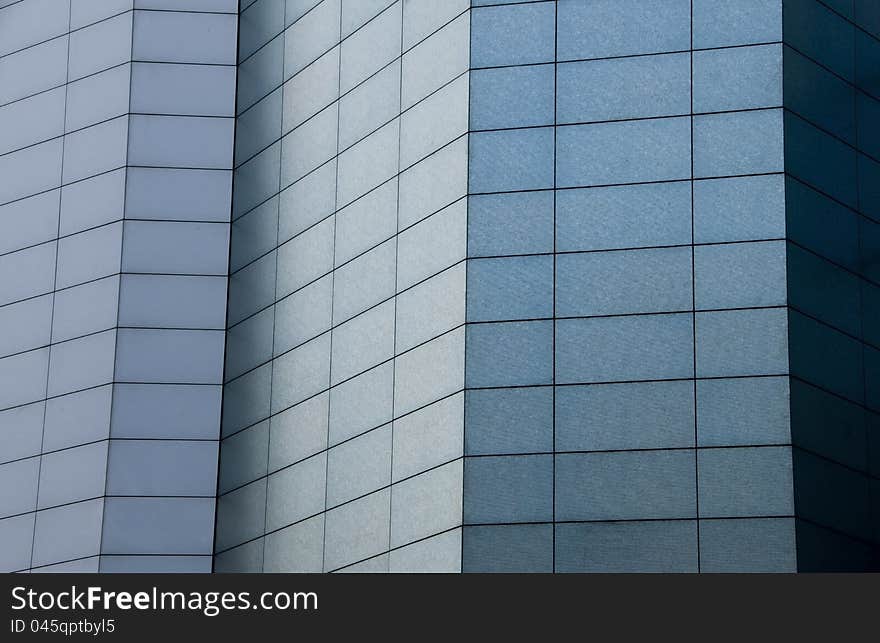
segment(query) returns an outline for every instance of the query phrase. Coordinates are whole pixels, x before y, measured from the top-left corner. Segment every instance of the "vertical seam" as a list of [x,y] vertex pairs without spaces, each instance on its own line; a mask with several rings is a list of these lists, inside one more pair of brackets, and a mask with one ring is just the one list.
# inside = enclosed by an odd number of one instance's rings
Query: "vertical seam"
[[328,365],[327,409],[327,424],[325,448],[325,467],[324,474],[325,482],[324,505],[322,514],[324,523],[322,533],[322,560],[321,571],[326,573],[327,519],[327,505],[329,481],[330,422],[330,394],[332,387],[332,355],[335,307],[334,305],[335,295],[336,251],[337,220],[339,196],[339,141],[340,119],[341,72],[342,54],[342,9],[341,2],[337,2],[339,9],[339,40],[337,44],[339,51],[337,70],[337,95],[335,100],[337,113],[336,126],[336,152],[333,160],[334,164],[334,205],[332,217],[333,221],[333,240],[331,252],[333,269],[330,274],[331,284],[330,306],[331,310]]
[[698,428],[697,375],[697,339],[695,247],[695,208],[694,199],[695,185],[694,178],[695,174],[694,153],[694,25],[693,14],[694,2],[690,0],[689,57],[690,70],[689,74],[690,86],[690,176],[691,242],[691,280],[692,302],[692,357],[693,379],[693,418],[695,507],[696,549],[697,572],[701,572],[700,527],[699,486],[699,451]]
[[[394,461],[393,457],[394,447],[394,432],[396,405],[395,393],[396,387],[397,339],[397,293],[399,285],[398,259],[399,249],[400,207],[400,180],[402,136],[402,88],[404,36],[403,0],[400,4],[400,39],[398,105],[398,115],[397,178],[395,179],[397,192],[396,204],[395,249],[394,257],[395,265],[394,307],[393,330],[392,367],[391,418],[390,427],[391,437],[390,441],[389,504],[389,517],[388,550],[391,551],[393,521],[392,516],[394,489]],[[389,554],[389,573],[390,571],[390,552]]]
[[129,54],[128,100],[126,120],[126,166],[124,170],[123,185],[123,200],[120,220],[119,271],[117,289],[117,300],[114,339],[113,376],[110,384],[111,388],[111,398],[108,422],[107,449],[105,463],[104,486],[104,503],[102,507],[102,524],[99,547],[99,564],[98,571],[100,572],[102,559],[104,528],[104,517],[106,510],[106,501],[110,454],[110,437],[112,433],[113,404],[115,397],[116,367],[117,363],[116,358],[118,352],[120,307],[123,275],[123,267],[124,239],[128,176],[128,163],[130,138],[131,114],[132,75],[133,65],[131,61],[133,50],[133,41],[135,12],[131,11]]
[[[226,305],[224,311],[223,329],[224,333],[224,349],[221,375],[219,424],[217,437],[216,476],[214,506],[214,520],[213,539],[211,545],[211,573],[216,573],[216,557],[215,553],[218,529],[218,515],[220,495],[220,477],[221,448],[223,440],[223,409],[226,393],[225,370],[228,352],[228,316],[230,297],[232,246],[232,227],[234,208],[235,180],[235,142],[237,137],[238,113],[237,105],[239,68],[238,63],[240,48],[240,38],[241,10],[236,15],[236,59],[232,108],[233,112],[232,159],[230,174],[231,185],[229,207],[229,225],[227,257],[226,290]],[[269,412],[271,417],[271,406]]]
[[[277,313],[278,287],[278,246],[280,235],[280,196],[282,180],[282,174],[280,167],[282,157],[281,152],[284,134],[284,86],[286,82],[285,55],[287,30],[285,26],[286,18],[286,6],[285,14],[282,18],[282,30],[279,35],[281,46],[281,83],[277,89],[281,93],[278,129],[279,133],[278,143],[279,147],[279,168],[278,189],[275,197],[276,227],[276,233],[274,255],[275,266],[272,311],[272,332],[269,368],[269,400],[267,432],[264,505],[264,511],[261,541],[262,541],[260,571],[265,571],[265,553],[266,543],[265,536],[268,529],[268,512],[272,424],[274,419],[272,411],[274,384],[275,356],[275,344]],[[230,262],[231,260],[232,237],[231,233],[232,222],[230,222]],[[233,146],[233,167],[235,164],[235,152]]]
[[467,150],[465,165],[466,175],[465,202],[465,250],[464,269],[465,273],[464,300],[463,347],[462,418],[462,493],[460,554],[459,564],[460,573],[465,572],[465,557],[464,553],[465,531],[464,523],[465,503],[465,482],[467,475],[467,411],[469,394],[467,389],[468,319],[468,297],[470,250],[470,218],[470,145],[472,86],[472,75],[473,61],[472,50],[473,32],[472,7],[468,5],[468,38],[467,42],[468,50],[468,105],[466,142]]
[[554,2],[554,47],[553,126],[553,245],[552,305],[553,316],[551,356],[552,360],[552,401],[552,476],[551,515],[552,519],[551,532],[551,571],[556,573],[556,423],[556,370],[557,298],[556,294],[557,280],[557,231],[556,227],[557,207],[557,136],[558,104],[557,86],[558,80],[558,2]]
[[[58,278],[58,260],[60,240],[60,231],[62,196],[64,177],[64,155],[66,136],[66,123],[69,77],[71,13],[70,1],[68,1],[67,53],[65,71],[65,94],[62,127],[60,172],[59,177],[57,219],[56,226],[52,300],[50,315],[49,336],[43,406],[42,428],[41,433],[40,448],[38,456],[34,514],[29,569],[33,567],[37,519],[39,511],[40,482],[41,478],[46,421],[49,392],[48,388],[51,370],[52,347],[55,306]],[[100,555],[100,543],[98,553]]]

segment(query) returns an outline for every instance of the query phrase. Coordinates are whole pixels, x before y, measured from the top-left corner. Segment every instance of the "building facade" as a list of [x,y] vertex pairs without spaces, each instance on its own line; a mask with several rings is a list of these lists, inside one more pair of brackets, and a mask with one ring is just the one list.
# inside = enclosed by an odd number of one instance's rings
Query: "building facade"
[[211,571],[225,319],[235,88],[236,3],[143,1],[23,0],[0,8],[0,363],[0,508],[0,568],[15,571]]
[[880,290],[880,8],[869,0],[242,0],[106,2],[21,0],[0,8],[0,390],[0,562],[5,570],[352,572],[876,571],[880,566]]

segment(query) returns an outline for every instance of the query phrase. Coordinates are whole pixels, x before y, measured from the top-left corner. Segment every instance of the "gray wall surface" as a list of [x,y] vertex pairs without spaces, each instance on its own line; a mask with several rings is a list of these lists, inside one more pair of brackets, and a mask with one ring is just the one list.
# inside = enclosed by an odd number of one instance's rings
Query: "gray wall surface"
[[6,571],[210,571],[211,563],[225,313],[235,80],[236,2],[228,0],[204,2],[23,0],[0,7],[0,291],[0,568]]
[[792,432],[799,570],[809,571],[880,569],[880,391],[876,386],[880,354],[880,191],[880,4],[868,2],[785,2],[784,36],[785,135],[788,250],[787,255],[789,318]]
[[732,3],[682,0],[581,2],[564,0],[472,8],[471,139],[469,174],[466,440],[463,571],[622,572],[794,571],[796,564],[789,401],[782,95],[781,3],[773,2]]
[[880,243],[880,6],[870,0],[153,0],[0,0],[0,569],[14,571],[422,572],[825,571],[880,569],[880,336]]
[[467,2],[325,0],[321,2],[242,2],[229,309],[215,565],[216,571],[460,571],[462,483],[469,15]]
[[[849,247],[823,241],[822,206],[802,195],[807,184],[870,216],[875,99],[868,65],[876,48],[876,9],[864,2],[796,2],[783,17],[782,0],[547,1],[450,3],[257,0],[242,7],[231,288],[216,568],[223,571],[401,571],[774,571],[872,567],[877,548],[876,465],[872,458],[870,306],[871,223],[835,214]],[[815,255],[830,252],[858,260],[863,280],[836,273]],[[825,80],[825,102],[815,100],[823,65],[843,78]],[[834,131],[861,154],[821,138]],[[816,296],[833,279],[835,296]],[[838,346],[834,360],[815,346]]]

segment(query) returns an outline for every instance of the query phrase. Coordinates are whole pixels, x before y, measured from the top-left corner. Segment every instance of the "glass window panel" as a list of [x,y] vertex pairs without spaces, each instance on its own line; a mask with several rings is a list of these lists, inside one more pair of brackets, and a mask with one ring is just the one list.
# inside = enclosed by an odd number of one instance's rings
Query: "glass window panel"
[[396,276],[396,260],[397,242],[393,238],[335,270],[333,281],[333,315],[334,323],[338,324],[389,298],[394,296]]
[[59,195],[57,189],[0,206],[0,224],[3,230],[3,237],[0,241],[0,255],[30,246],[42,243],[56,237],[58,229],[58,201]]
[[486,129],[548,125],[554,122],[554,67],[550,64],[529,66],[485,69],[472,71],[470,75],[470,127],[475,130]]
[[325,504],[327,457],[323,454],[319,454],[299,463],[295,464],[269,476],[268,485],[266,515],[266,530],[272,531],[320,512],[324,510]]
[[469,104],[468,99],[468,77],[463,75],[410,108],[401,116],[400,129],[400,167],[407,167],[467,132]]
[[340,92],[345,93],[401,54],[401,36],[402,24],[401,7],[403,3],[395,3],[392,7],[384,11],[341,42]]
[[556,526],[556,572],[571,573],[690,573],[697,572],[697,534],[696,521],[679,520],[675,521],[641,521],[614,523],[560,524]]
[[[217,425],[220,414],[221,386],[129,384],[115,384],[113,395],[113,419],[112,428],[114,437],[217,439]],[[236,386],[226,390],[230,402],[236,398]]]
[[[400,61],[394,61],[340,98],[339,135],[339,149],[345,149],[377,128],[394,118],[400,112]],[[309,91],[315,91],[310,86]]]
[[440,273],[398,295],[396,306],[395,347],[397,353],[405,351],[464,323],[465,313],[466,271],[463,262]]
[[846,79],[852,81],[854,77],[855,58],[853,53],[855,28],[853,24],[816,0],[807,0],[787,9],[783,14],[783,30],[785,42],[813,59],[818,61]]
[[[225,170],[207,170],[152,168],[128,168],[127,173],[125,208],[126,215],[130,218],[199,221],[229,221],[229,206],[231,194],[232,172]],[[237,179],[236,191],[254,188]],[[67,189],[63,196],[67,200]]]
[[95,332],[106,330],[117,325],[119,277],[110,277],[56,292],[54,296],[54,309],[51,314],[53,330],[52,337],[54,342],[62,341]]
[[777,0],[693,0],[693,46],[697,48],[720,47],[756,43],[781,41],[782,37],[782,3]]
[[267,535],[265,539],[265,553],[263,561],[263,571],[270,573],[318,573],[322,572],[324,529],[324,516],[317,516],[272,533]]
[[467,201],[462,199],[401,233],[397,239],[398,248],[397,263],[398,268],[397,289],[401,291],[432,276],[464,259],[467,251]]
[[[516,388],[471,390],[466,393],[466,406],[465,439],[467,455],[482,455],[549,452],[553,450],[554,415],[553,410],[553,390],[549,387]],[[559,389],[557,396],[564,390]]]
[[690,113],[690,54],[668,54],[567,63],[557,66],[557,123],[569,123],[677,115]]
[[734,308],[785,305],[787,301],[786,258],[786,244],[782,241],[699,246],[694,248],[695,302],[698,309]]
[[789,279],[788,288],[788,303],[806,314],[855,336],[859,336],[862,332],[863,322],[865,313],[860,279],[852,273],[844,270],[821,258],[790,243],[787,249]]
[[331,318],[333,279],[332,275],[327,275],[286,297],[275,304],[274,347],[274,354],[279,355],[313,338],[329,329],[331,325]]
[[785,74],[784,79],[786,106],[803,117],[852,144],[855,144],[857,115],[855,110],[856,92],[854,87],[836,75],[800,54],[790,47],[786,47],[784,54]]
[[330,333],[326,333],[317,338],[272,361],[272,414],[276,413],[313,395],[328,387],[330,371]]
[[575,0],[563,0],[558,3],[558,60],[569,60],[686,50],[690,49],[690,0],[600,0],[586,3]]
[[467,368],[466,381],[468,387],[505,386],[548,384],[553,381],[553,321],[529,321],[469,325],[467,329]]
[[691,314],[669,314],[665,315],[647,315],[568,320],[557,320],[556,347],[556,383],[601,382],[682,378],[693,377],[693,327]]
[[[100,552],[103,544],[108,544],[108,538],[102,538],[102,519],[106,530],[108,522],[108,514],[104,511],[105,501],[101,499],[87,501],[41,511],[36,514],[36,522],[33,533],[33,551],[31,563],[34,567],[96,555]],[[63,533],[65,538],[57,537]]]
[[692,447],[694,440],[694,396],[692,383],[684,381],[669,382],[633,383],[558,387],[555,394],[555,444],[558,451],[599,451],[608,450]]
[[210,554],[214,522],[214,498],[154,498],[134,497],[130,498],[108,498],[105,502],[103,533],[100,543],[102,553],[119,553]]
[[512,6],[496,6],[471,10],[471,64],[476,67],[529,64],[552,61],[554,57],[555,39],[555,7],[550,3],[529,3]]
[[790,447],[759,447],[754,448],[720,449],[703,449],[698,451],[699,512],[701,517],[768,516],[790,515],[794,512],[791,451]]
[[58,36],[69,31],[68,22],[69,11],[67,3],[59,5],[51,0],[31,0],[23,3],[3,3],[11,5],[0,13],[3,25],[0,29],[0,55],[5,55],[29,46]]
[[[689,182],[666,182],[654,184],[604,187],[557,191],[556,196],[556,251],[592,250],[667,245],[689,244],[691,239],[691,188]],[[474,215],[471,211],[471,221],[473,226]]]
[[121,329],[118,334],[116,365],[116,380],[133,382],[220,384],[222,380],[224,333],[220,331],[192,330]]
[[553,317],[553,291],[554,269],[552,256],[529,256],[470,260],[467,264],[467,318],[470,322]]
[[783,66],[781,45],[768,45],[695,52],[693,61],[694,69],[693,74],[694,112],[709,112],[767,107],[776,107],[782,105]]
[[234,378],[272,358],[273,342],[273,328],[275,324],[274,307],[266,309],[230,328],[226,334],[226,352],[224,362],[224,382]]
[[[284,68],[286,77],[290,77],[320,56],[340,40],[340,17],[341,9],[340,0],[325,0],[319,3],[311,2],[315,9],[303,13],[302,17],[289,27],[284,36]],[[287,23],[291,23],[291,8],[288,8]]]
[[690,118],[666,118],[656,120],[630,121],[561,127],[557,131],[557,187],[571,187],[649,181],[672,180],[689,178],[691,174],[690,150],[691,132]]
[[389,301],[368,311],[333,329],[332,356],[332,373],[331,384],[333,385],[364,371],[393,357],[394,353],[394,301]]
[[783,141],[782,110],[767,110],[698,116],[693,121],[694,176],[699,177],[724,176],[776,172],[783,170]]
[[279,226],[278,235],[279,241],[284,242],[299,234],[332,214],[336,208],[336,160],[334,159],[318,168],[281,192],[279,196]]
[[271,381],[274,363],[262,366],[225,385],[223,389],[222,419],[221,434],[225,436],[252,424],[268,416],[271,390]]
[[[841,141],[821,131],[790,112],[785,112],[786,172],[799,179],[808,183],[846,205],[855,208],[860,197],[858,193],[859,182],[863,177],[857,177],[858,157],[856,151]],[[871,212],[863,207],[863,211]]]
[[525,456],[501,456],[466,458],[464,470],[464,500],[463,519],[466,524],[510,522],[536,522],[553,520],[553,455],[530,455]]
[[874,416],[861,407],[799,380],[793,378],[790,382],[791,394],[791,440],[794,445],[844,464],[854,469],[875,471],[869,461],[877,452],[880,448],[875,442],[876,438],[871,434]]
[[215,551],[221,551],[255,538],[264,534],[267,511],[266,498],[267,479],[263,478],[227,494],[219,496],[216,501],[216,529],[214,541]]
[[[60,182],[63,150],[62,139],[58,138],[17,151],[0,157],[0,174],[7,178],[0,187],[0,203],[6,204],[15,200],[58,187]],[[83,167],[88,167],[88,163],[83,162]],[[65,138],[74,139],[76,135]]]
[[436,535],[389,552],[390,564],[390,572],[395,573],[460,573],[462,569],[462,535],[460,528]]
[[745,572],[764,573],[790,573],[798,571],[798,565],[794,518],[770,518],[764,519],[706,520],[700,521],[700,570],[707,573],[741,573]]
[[464,393],[459,393],[395,420],[393,430],[393,462],[392,480],[396,481],[416,474],[448,461],[461,457],[463,452],[464,430]]
[[598,252],[558,255],[556,269],[556,314],[561,317],[686,310],[692,308],[691,275],[691,251],[687,248],[668,248],[610,252]]
[[701,380],[697,382],[697,433],[699,446],[731,446],[787,443],[792,439],[789,388],[789,379],[781,377],[763,377],[759,378],[746,378]]
[[393,121],[346,150],[338,157],[337,197],[339,206],[348,204],[395,175],[399,170],[399,122]]
[[48,396],[53,396],[108,383],[116,379],[123,379],[121,372],[114,375],[114,354],[116,347],[117,334],[112,330],[57,344],[52,347],[48,384]]
[[399,188],[398,226],[401,230],[444,208],[468,193],[468,138],[462,137],[406,170],[400,175]]
[[406,52],[402,60],[401,99],[401,108],[406,109],[452,79],[468,69],[470,65],[470,11],[463,14]]
[[[554,193],[549,191],[529,192],[472,196],[468,198],[468,256],[497,255],[510,255],[549,252],[553,251],[553,223]],[[557,198],[557,209],[561,208],[562,195],[568,193],[558,193]]]
[[239,24],[239,49],[238,54],[239,60],[244,59],[282,31],[284,27],[285,0],[258,0],[240,11]]
[[324,571],[331,571],[343,566],[371,557],[387,550],[390,536],[390,489],[385,489],[327,512],[325,526],[325,548]]
[[179,11],[164,12],[148,11],[135,11],[134,16],[134,26],[131,46],[133,59],[169,62],[181,62],[230,65],[236,62],[236,36],[238,21],[235,15],[206,12],[202,13]]
[[314,454],[326,448],[328,432],[328,393],[323,393],[307,400],[272,417],[270,423],[271,438],[269,445],[269,470],[273,471]]
[[238,113],[241,113],[282,84],[282,66],[285,62],[285,44],[289,40],[286,36],[281,38],[275,38],[239,65],[237,79],[236,97]]
[[553,186],[554,128],[535,128],[474,133],[470,135],[469,184],[471,192],[487,192],[549,188]]
[[68,61],[68,82],[128,61],[132,59],[132,12],[127,12],[120,15],[72,32],[70,38]]
[[694,452],[690,450],[661,450],[557,455],[555,471],[556,506],[555,519],[559,521],[588,520],[618,520],[670,518],[693,518],[696,513],[696,489]]
[[269,421],[263,421],[256,425],[233,435],[220,442],[219,465],[219,476],[217,480],[217,488],[211,491],[222,494],[255,480],[267,474],[269,431]]
[[786,311],[780,307],[771,309],[696,313],[697,377],[757,375],[766,374],[770,375],[787,373],[789,356]]
[[425,344],[403,354],[395,359],[395,379],[394,396],[395,416],[398,417],[436,400],[461,390],[464,385],[464,362],[465,355],[464,338],[465,334],[463,328],[445,334]]
[[397,547],[461,525],[462,521],[463,487],[463,465],[460,459],[398,483],[392,487],[391,519],[391,547]]
[[462,537],[462,572],[493,573],[530,572],[539,573],[553,572],[553,525],[545,525],[510,525],[476,526],[464,527]]
[[[739,177],[698,181],[694,182],[694,239],[696,243],[707,243],[761,239],[783,238],[786,233],[785,212],[787,193],[783,175]],[[795,226],[799,215],[791,224]],[[822,227],[827,231],[827,225]]]
[[[794,461],[797,483],[794,489],[794,500],[788,499],[788,503],[796,505],[798,516],[814,524],[822,525],[864,541],[872,538],[871,513],[871,492],[877,490],[870,487],[871,479],[861,473],[799,449],[785,451]],[[791,508],[788,513],[794,513]]]
[[[404,2],[403,21],[404,50],[408,49],[460,13],[468,9],[470,3],[466,0],[455,0],[438,4],[427,0]],[[388,0],[382,0],[387,4]]]
[[[199,274],[208,275],[227,275],[229,252],[229,226],[217,223],[151,222],[127,221],[125,225],[124,245],[122,263],[125,272]],[[198,252],[192,252],[192,248],[198,248]]]
[[788,357],[791,374],[857,402],[865,401],[866,381],[870,389],[870,374],[866,380],[862,374],[864,357],[869,355],[863,351],[861,343],[823,324],[794,311],[789,311],[789,335],[791,346]]
[[330,394],[330,416],[329,439],[331,445],[339,443],[367,430],[372,429],[391,420],[393,399],[393,364],[388,362],[355,377],[331,389]]
[[111,442],[107,471],[107,495],[182,496],[201,496],[213,499],[217,489],[218,443],[213,441],[153,440],[141,441],[131,440],[115,440]]
[[327,475],[326,498],[327,506],[335,506],[371,492],[388,485],[391,481],[391,460],[392,456],[391,425],[389,424],[354,438],[330,449],[327,456]]
[[278,250],[278,260],[277,297],[282,297],[295,291],[332,270],[333,260],[334,220],[326,219],[302,234],[280,246]]
[[131,72],[131,110],[136,112],[201,115],[206,116],[234,116],[235,71],[230,67],[209,65],[164,64],[134,63]]
[[[286,133],[306,120],[337,99],[339,89],[339,47],[335,47],[285,83],[283,90],[283,132]],[[340,111],[340,121],[344,120],[344,111]],[[344,145],[340,132],[340,146]]]
[[[234,165],[240,165],[257,153],[279,139],[282,134],[282,92],[279,88],[260,100],[239,116],[236,121],[234,137]],[[178,166],[182,163],[173,163]]]

